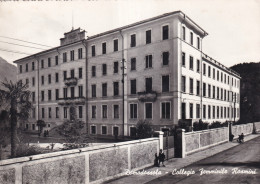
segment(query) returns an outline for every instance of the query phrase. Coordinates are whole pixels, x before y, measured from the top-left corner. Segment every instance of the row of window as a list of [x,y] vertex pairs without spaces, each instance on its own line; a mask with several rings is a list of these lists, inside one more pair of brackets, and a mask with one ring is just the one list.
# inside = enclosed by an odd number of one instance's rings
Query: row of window
[[[203,119],[215,119],[231,118],[235,117],[238,118],[239,116],[239,108],[225,107],[221,106],[209,105],[203,105],[202,109],[202,113]],[[190,118],[191,119],[195,118],[194,115],[194,104],[192,103],[187,103],[189,106],[189,117],[187,116],[186,109],[186,103],[182,103],[181,112],[181,117],[182,119],[186,119]],[[200,110],[201,110],[200,104],[195,104],[196,106],[196,118],[201,118]],[[208,116],[205,115],[207,114]]]
[[[117,126],[113,126],[112,129],[112,135],[114,136],[118,136],[119,134],[119,127]],[[107,135],[108,134],[108,130],[107,126],[103,125],[101,127],[101,131],[99,132],[103,135]],[[97,135],[97,126],[95,125],[91,125],[90,128],[90,133],[95,135],[96,133]]]
[[[82,53],[83,49],[81,48],[79,48],[78,51],[78,59],[82,59],[83,57]],[[52,59],[50,56],[47,60],[47,66],[49,67],[53,66]],[[71,50],[70,53],[70,61],[74,61],[75,59],[74,55],[74,50]],[[64,52],[63,55],[63,62],[67,62],[67,52]],[[54,65],[58,65],[59,63],[59,56],[57,56],[59,55],[55,56],[55,61]],[[42,69],[45,68],[45,61],[43,58],[40,63],[41,63],[40,65]],[[35,69],[35,64],[34,60],[31,64],[31,71],[34,71]],[[29,63],[26,63],[25,66],[25,72],[28,72],[29,70]],[[20,65],[19,68],[19,72],[22,73],[23,71],[23,65]]]
[[[164,119],[170,119],[171,117],[171,103],[169,102],[161,102],[161,118]],[[129,118],[132,119],[137,119],[138,117],[138,105],[137,103],[133,103],[129,105]],[[153,117],[153,103],[145,103],[144,110],[144,117],[147,119],[152,119]],[[108,117],[108,106],[106,105],[102,105],[101,108],[101,118],[103,119],[107,119]],[[114,119],[118,119],[119,117],[119,113],[121,110],[120,108],[119,110],[119,105],[113,105],[112,114]],[[92,119],[96,119],[97,117],[97,107],[96,105],[92,105],[91,108],[91,117]]]
[[[162,27],[162,40],[165,40],[169,39],[169,26],[167,25],[163,26]],[[149,30],[145,31],[145,43],[148,44],[152,43],[152,30]],[[131,34],[130,37],[130,47],[136,47],[137,43],[136,36],[136,34]],[[103,54],[107,54],[107,43],[105,42],[103,42],[101,46],[102,51],[100,52]],[[114,39],[113,42],[113,51],[116,52],[118,51],[118,39]],[[92,57],[96,56],[96,45],[92,45],[91,48],[91,55]]]
[[[182,40],[186,41],[186,27],[184,26],[182,26]],[[191,42],[189,42],[193,47],[194,43],[193,32],[190,31],[190,40],[189,41]],[[197,36],[197,49],[201,50],[200,49],[200,37]]]
[[[165,75],[163,76],[162,77],[162,81],[161,86],[162,92],[169,92],[170,88],[169,83],[170,85],[169,76],[170,75]],[[149,78],[145,78],[145,92],[147,92],[148,93],[153,91],[153,82],[152,77],[147,77]],[[137,79],[131,79],[130,82],[130,94],[137,94]],[[119,82],[113,82],[113,95],[115,96],[119,95]],[[102,83],[102,90],[101,88],[102,97],[107,97],[107,93],[108,87],[107,83]],[[93,97],[93,98],[97,97],[97,88],[96,84],[92,84],[91,87],[91,97]]]
[[[210,84],[203,83],[202,86],[202,96],[205,97],[221,100],[228,101],[233,101],[237,102],[239,99],[239,97],[237,93],[231,91],[218,87],[214,86]],[[189,92],[187,93],[192,94],[194,94],[194,79],[192,78],[189,79],[189,91],[186,90],[186,76],[182,76],[182,82],[181,89],[183,93]],[[198,79],[196,82],[196,95],[200,96],[200,82]]]

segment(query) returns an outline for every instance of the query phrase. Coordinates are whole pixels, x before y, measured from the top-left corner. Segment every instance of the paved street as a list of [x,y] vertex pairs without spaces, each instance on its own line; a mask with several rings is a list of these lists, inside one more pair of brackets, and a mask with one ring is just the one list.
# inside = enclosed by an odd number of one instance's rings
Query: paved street
[[[161,183],[159,184],[168,183],[182,183],[186,184],[191,183],[199,183],[197,184],[206,183],[242,183],[251,183],[249,184],[259,183],[260,179],[260,137],[256,138],[244,143],[212,156],[197,162],[193,164],[183,168],[185,172],[186,171],[195,171],[195,173],[188,176],[181,174],[177,175],[173,175],[169,171],[169,174],[165,176],[158,178],[146,183]],[[202,169],[213,172],[214,171],[220,171],[225,174],[206,174],[200,175],[201,173],[200,169]],[[249,172],[254,173],[256,170],[256,174],[235,174],[231,172],[236,169],[243,172]],[[182,169],[177,169],[178,172]],[[224,173],[227,172],[227,174]]]

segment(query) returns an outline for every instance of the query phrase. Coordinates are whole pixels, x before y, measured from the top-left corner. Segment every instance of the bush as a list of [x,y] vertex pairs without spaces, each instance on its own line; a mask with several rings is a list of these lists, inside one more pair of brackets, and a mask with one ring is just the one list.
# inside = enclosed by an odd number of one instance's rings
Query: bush
[[137,136],[139,139],[148,138],[152,137],[153,133],[153,131],[152,126],[150,122],[146,120],[139,120],[136,126],[136,130]]
[[205,130],[209,128],[209,123],[203,123],[202,120],[199,120],[199,122],[194,122],[193,125],[193,131],[196,131]]
[[78,144],[74,143],[67,143],[63,144],[63,146],[62,150],[67,150],[81,148],[87,147],[90,145],[87,143],[82,143]]
[[19,144],[16,151],[16,157],[21,157],[35,155],[45,153],[45,151],[41,148],[37,146],[29,146],[26,144]]

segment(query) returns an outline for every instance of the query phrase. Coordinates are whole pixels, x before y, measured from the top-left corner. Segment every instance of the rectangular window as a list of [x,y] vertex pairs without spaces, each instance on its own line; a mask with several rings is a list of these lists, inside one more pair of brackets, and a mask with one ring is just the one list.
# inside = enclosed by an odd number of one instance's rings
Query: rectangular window
[[91,134],[96,134],[96,126],[91,126]]
[[58,56],[55,56],[55,64],[58,65]]
[[55,82],[58,83],[59,81],[59,73],[55,73]]
[[203,67],[203,75],[206,75],[206,64],[204,62]]
[[222,101],[223,99],[223,89],[221,87],[220,98]]
[[48,110],[49,118],[52,118],[52,114],[51,107],[49,107]]
[[217,79],[219,82],[219,71],[217,71]]
[[105,42],[103,43],[102,44],[102,54],[106,54],[106,42]]
[[35,102],[35,92],[32,92],[32,102]]
[[219,120],[219,106],[217,106],[217,117]]
[[186,90],[186,77],[184,76],[182,76],[182,82],[181,85],[182,83],[181,87],[183,93],[184,92],[185,94]]
[[203,95],[205,98],[206,94],[206,83],[203,83]]
[[203,105],[203,119],[206,119],[206,105]]
[[224,74],[224,82],[226,85],[226,74]]
[[221,107],[221,118],[223,118],[223,107]]
[[71,94],[71,98],[74,98],[75,96],[75,88],[74,87],[70,87]]
[[215,86],[213,86],[213,99],[215,99]]
[[200,81],[197,81],[196,92],[196,93],[199,97],[200,93]]
[[33,77],[32,80],[32,86],[35,86],[35,77]]
[[137,104],[130,104],[130,119],[137,119]]
[[219,99],[219,87],[217,87],[217,99]]
[[189,110],[190,114],[190,119],[193,119],[193,105],[194,104],[190,103],[190,112]]
[[223,82],[223,73],[221,71],[221,82]]
[[48,83],[51,84],[51,74],[49,74],[48,77]]
[[95,46],[94,44],[92,47],[91,45],[91,49],[92,57],[94,57],[96,55]]
[[59,107],[56,107],[56,118],[59,118]]
[[146,83],[146,92],[151,92],[152,90],[152,78],[150,77],[151,78],[147,78],[145,79]]
[[73,78],[75,77],[75,74],[74,69],[71,69],[70,72],[70,77]]
[[36,116],[36,112],[35,108],[32,108],[32,118],[35,118]]
[[146,44],[152,43],[151,42],[151,30],[147,30],[146,33]]
[[224,118],[226,118],[226,107],[224,107]]
[[59,100],[59,89],[55,89],[55,92],[56,100]]
[[78,86],[78,95],[79,97],[83,97],[83,86]]
[[136,35],[134,34],[130,36],[131,38],[130,48],[131,47],[135,47],[136,45]]
[[44,101],[44,91],[41,91],[41,101]]
[[36,70],[35,69],[35,64],[36,63],[32,62],[32,71]]
[[83,106],[81,106],[77,107],[79,108],[79,118],[82,118],[83,116]]
[[67,88],[63,88],[63,96],[66,100],[67,96]]
[[107,118],[107,105],[102,105],[102,118]]
[[212,67],[208,66],[208,77],[211,77],[211,68]]
[[169,52],[163,52],[163,65],[166,66],[169,64]]
[[212,85],[208,84],[208,97],[211,98],[211,86]]
[[146,55],[145,59],[146,61],[146,68],[152,68],[152,55]]
[[208,105],[208,119],[211,119],[211,107],[212,106]]
[[190,56],[190,69],[193,70],[193,58],[194,57]]
[[96,106],[92,106],[92,119],[95,119],[96,117]]
[[226,90],[224,90],[224,101],[226,101]]
[[102,64],[102,74],[105,75],[107,74],[107,65],[106,64]]
[[186,38],[186,31],[184,26],[182,26],[182,39],[185,40]]
[[118,51],[118,39],[116,39],[113,41],[114,45],[114,52]]
[[197,37],[197,48],[200,49],[200,39],[201,38]]
[[48,90],[48,101],[51,101],[52,97],[52,95],[51,90]]
[[136,58],[131,58],[131,70],[136,70]]
[[215,119],[215,106],[213,106],[213,111],[212,109],[213,115],[213,119]]
[[193,45],[193,34],[194,33],[190,32],[190,44]]
[[163,40],[167,40],[169,37],[169,27],[170,26],[166,25],[162,27],[162,38]]
[[48,58],[48,67],[51,67],[51,58]]
[[114,74],[117,74],[119,70],[118,71],[119,67],[119,63],[117,62],[118,61],[114,62]]
[[22,73],[22,65],[19,65],[19,72]]
[[186,119],[186,103],[181,103],[181,119]]
[[170,119],[170,113],[171,109],[170,102],[162,102],[161,105],[161,118],[164,119]]
[[44,85],[44,76],[41,76],[41,84]]
[[134,79],[130,81],[131,89],[131,94],[136,94],[136,79]]
[[215,68],[213,68],[213,79],[215,79]]
[[152,119],[152,112],[153,108],[152,107],[152,103],[145,103],[145,118],[148,119]]
[[107,133],[107,127],[106,126],[102,126],[101,128],[102,132],[101,131],[102,135],[106,135]]
[[200,105],[198,104],[196,104],[196,118],[200,118]]
[[74,50],[73,50],[71,51],[70,52],[70,61],[74,61]]
[[185,54],[186,53],[182,52],[182,66],[185,66]]
[[78,51],[78,59],[82,59],[82,48],[79,48]]
[[79,68],[79,79],[82,79],[82,75],[83,77],[82,72],[82,68]]
[[96,85],[93,84],[91,88],[92,88],[92,96],[93,98],[96,97]]
[[65,81],[67,78],[67,71],[63,71],[63,77]]
[[114,105],[113,108],[114,106],[113,112],[114,110],[114,118],[117,119],[119,118],[119,105]]
[[105,97],[107,96],[107,83],[103,83],[102,86],[102,96]]
[[162,92],[169,92],[169,75],[164,75],[166,76],[162,76]]
[[113,84],[114,92],[114,96],[118,96],[119,94],[119,82],[114,82]]
[[92,66],[92,70],[91,74],[92,72],[92,77],[95,77],[96,75],[96,66]]
[[193,91],[193,80],[194,79],[190,78],[190,94],[191,94],[195,93]]
[[44,68],[44,60],[41,60],[41,68]]
[[28,62],[26,65],[26,72],[28,72]]
[[228,85],[229,83],[229,75],[228,77]]
[[63,63],[67,62],[67,53],[65,53],[67,52],[63,53]]
[[200,72],[200,60],[197,60],[197,72]]
[[64,109],[64,118],[67,118],[67,107],[62,108]]
[[42,108],[42,118],[45,118],[45,110],[46,109]]

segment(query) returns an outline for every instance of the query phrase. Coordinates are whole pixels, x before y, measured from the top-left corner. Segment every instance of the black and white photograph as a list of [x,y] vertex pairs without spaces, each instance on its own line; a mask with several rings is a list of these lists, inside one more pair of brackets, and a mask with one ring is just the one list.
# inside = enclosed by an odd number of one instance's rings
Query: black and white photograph
[[98,184],[102,183],[117,184],[239,184],[259,184],[260,178],[260,0],[104,0],[0,0],[0,184]]

